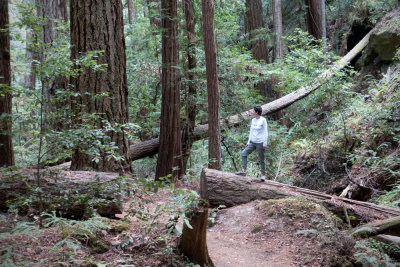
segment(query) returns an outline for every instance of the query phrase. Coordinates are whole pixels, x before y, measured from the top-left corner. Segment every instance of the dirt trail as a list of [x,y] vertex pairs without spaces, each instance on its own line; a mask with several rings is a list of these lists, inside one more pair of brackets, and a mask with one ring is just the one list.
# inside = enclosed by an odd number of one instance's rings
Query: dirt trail
[[211,257],[216,267],[246,267],[289,266],[298,266],[294,255],[297,251],[294,240],[285,232],[284,224],[280,222],[279,218],[272,218],[267,220],[258,215],[254,207],[256,203],[249,203],[242,205],[233,207],[218,212],[218,216],[214,225],[208,229],[207,240],[208,249]]

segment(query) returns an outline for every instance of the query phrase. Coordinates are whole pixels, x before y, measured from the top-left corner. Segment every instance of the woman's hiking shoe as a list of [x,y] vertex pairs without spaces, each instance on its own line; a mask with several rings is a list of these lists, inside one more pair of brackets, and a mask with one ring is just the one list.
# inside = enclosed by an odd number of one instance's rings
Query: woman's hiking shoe
[[246,176],[246,172],[244,170],[240,170],[240,171],[235,172],[236,175],[245,176]]
[[262,175],[260,181],[263,182],[264,182],[266,178],[263,174],[263,177]]

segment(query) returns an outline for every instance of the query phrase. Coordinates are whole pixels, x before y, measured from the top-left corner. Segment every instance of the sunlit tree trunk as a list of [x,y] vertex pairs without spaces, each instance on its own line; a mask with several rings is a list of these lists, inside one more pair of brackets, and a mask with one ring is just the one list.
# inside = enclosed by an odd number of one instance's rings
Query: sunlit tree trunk
[[180,119],[180,88],[179,61],[179,57],[177,45],[177,0],[162,0],[161,11],[162,9],[162,100],[160,124],[160,144],[156,170],[156,179],[172,174],[173,180],[179,178],[182,171],[182,154]]
[[188,158],[189,158],[192,145],[194,141],[193,136],[193,132],[195,124],[196,114],[196,88],[195,75],[194,71],[197,65],[195,53],[195,27],[194,12],[192,0],[184,0],[184,8],[186,23],[187,36],[188,40],[187,53],[188,69],[187,74],[188,80],[187,87],[186,110],[186,114],[187,118],[185,127],[183,131],[182,142],[183,168],[183,173],[187,172],[186,171]]
[[306,5],[308,6],[307,11],[307,24],[308,32],[312,35],[317,39],[321,39],[325,37],[326,39],[326,33],[325,10],[325,0],[305,0]]
[[0,30],[6,29],[6,31],[0,31],[0,167],[5,166],[10,166],[15,164],[14,159],[14,154],[11,134],[12,130],[12,121],[11,117],[12,109],[12,98],[10,93],[11,79],[10,50],[10,36],[8,30],[9,19],[8,8],[8,0],[0,0]]
[[[76,99],[77,103],[73,108],[82,113],[98,114],[101,118],[96,121],[97,127],[104,128],[104,119],[114,126],[116,123],[123,124],[128,123],[128,92],[126,70],[125,39],[124,40],[122,5],[120,0],[101,1],[97,0],[70,0],[71,22],[71,56],[73,60],[90,51],[105,51],[97,59],[97,64],[107,64],[107,68],[104,72],[87,69],[71,82],[80,96]],[[110,142],[114,142],[118,153],[126,159],[122,162],[107,159],[107,154],[101,150],[101,160],[97,163],[93,162],[91,157],[82,151],[87,144],[80,144],[75,150],[72,159],[71,168],[75,170],[89,167],[99,171],[127,171],[131,170],[130,164],[128,140],[124,133],[112,131],[108,133]],[[107,96],[95,97],[92,96],[107,93]]]
[[202,0],[203,29],[206,64],[207,87],[208,95],[208,104],[209,126],[208,132],[209,136],[209,154],[208,152],[209,160],[209,168],[221,170],[221,150],[220,145],[221,141],[220,120],[220,108],[219,95],[218,80],[216,56],[216,52],[214,30],[214,13],[212,0]]

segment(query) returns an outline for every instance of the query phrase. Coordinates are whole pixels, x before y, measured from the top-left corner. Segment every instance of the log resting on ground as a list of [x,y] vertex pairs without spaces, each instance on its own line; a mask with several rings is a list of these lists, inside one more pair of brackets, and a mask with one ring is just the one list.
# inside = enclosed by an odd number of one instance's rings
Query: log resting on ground
[[344,220],[350,219],[351,225],[389,218],[395,216],[400,216],[400,209],[381,206],[366,202],[357,201],[345,198],[330,195],[320,192],[284,184],[268,180],[261,183],[250,177],[239,176],[231,173],[208,169],[203,169],[200,182],[200,194],[203,199],[209,201],[210,207],[217,207],[221,205],[229,207],[246,203],[257,200],[279,199],[283,198],[300,196],[321,201],[324,207],[336,214]]
[[[315,79],[312,85],[303,87],[291,93],[269,103],[262,105],[262,115],[268,115],[283,109],[304,98],[316,90],[320,88],[322,84],[330,78],[338,71],[342,69],[357,55],[365,48],[369,41],[370,33],[368,33],[348,54],[335,63],[327,70]],[[132,161],[157,154],[159,146],[159,139],[155,138],[147,141],[133,144],[130,147]],[[220,120],[221,132],[228,128],[238,126],[242,123],[251,119],[251,110],[249,110]],[[206,137],[208,133],[208,124],[196,126],[193,135],[194,140],[199,140]]]
[[[121,204],[119,200],[120,196],[115,188],[107,185],[112,181],[118,177],[118,173],[101,173],[80,171],[70,172],[60,170],[55,172],[52,179],[48,171],[42,170],[41,186],[42,196],[42,205],[43,211],[49,212],[54,211],[58,214],[68,218],[80,219],[91,215],[94,208],[100,216],[114,218],[116,214],[122,214]],[[30,170],[22,170],[13,174],[12,177],[19,177],[17,178],[7,178],[0,173],[0,211],[7,212],[10,206],[15,206],[20,213],[31,215],[40,213],[40,207],[39,196],[37,192],[37,179],[34,177],[35,173]]]
[[400,236],[400,216],[396,216],[396,217],[389,218],[384,220],[375,221],[365,225],[363,225],[359,227],[354,229],[352,232],[353,235],[366,236],[372,236],[376,235],[383,234],[383,233],[388,234]]

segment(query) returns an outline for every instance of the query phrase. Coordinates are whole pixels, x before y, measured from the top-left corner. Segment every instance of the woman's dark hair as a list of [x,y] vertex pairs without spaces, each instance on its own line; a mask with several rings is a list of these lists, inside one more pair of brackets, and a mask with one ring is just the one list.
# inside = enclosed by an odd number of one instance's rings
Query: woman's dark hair
[[254,110],[258,115],[261,115],[262,114],[262,110],[261,106],[256,106],[255,105]]

